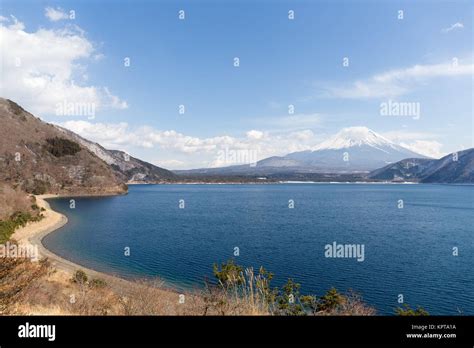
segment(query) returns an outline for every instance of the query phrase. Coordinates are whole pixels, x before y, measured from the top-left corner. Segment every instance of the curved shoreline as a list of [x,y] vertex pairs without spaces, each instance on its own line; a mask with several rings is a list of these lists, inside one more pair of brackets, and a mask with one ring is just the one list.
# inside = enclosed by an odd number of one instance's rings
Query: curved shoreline
[[37,205],[45,209],[43,212],[44,218],[37,222],[30,222],[24,227],[18,228],[10,238],[15,240],[20,244],[37,247],[39,259],[43,258],[47,258],[55,269],[64,273],[71,278],[78,269],[84,271],[89,277],[96,278],[100,278],[115,283],[130,282],[120,277],[91,269],[63,258],[49,250],[43,245],[42,241],[44,237],[67,224],[68,220],[66,216],[53,210],[45,199],[65,197],[64,196],[49,194],[35,196]]

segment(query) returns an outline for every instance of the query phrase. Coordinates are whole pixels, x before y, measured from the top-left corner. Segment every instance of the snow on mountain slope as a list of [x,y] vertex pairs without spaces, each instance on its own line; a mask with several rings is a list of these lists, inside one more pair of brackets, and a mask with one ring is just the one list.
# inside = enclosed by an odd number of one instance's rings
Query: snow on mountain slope
[[220,174],[230,173],[237,174],[257,174],[264,175],[268,173],[288,173],[292,172],[299,173],[356,173],[367,172],[407,158],[427,158],[395,143],[366,127],[354,127],[345,128],[310,150],[290,153],[284,156],[275,156],[266,158],[257,162],[256,166],[245,165],[199,170],[194,170],[193,172]]
[[324,141],[313,148],[313,151],[326,150],[330,149],[334,150],[348,148],[355,146],[359,146],[366,145],[383,150],[384,147],[389,147],[396,150],[403,149],[408,150],[394,143],[377,133],[366,127],[357,126],[359,127],[354,127],[344,128],[335,135]]
[[381,135],[366,127],[350,127],[343,129],[333,136],[329,138],[310,150],[288,154],[284,158],[298,161],[300,167],[310,167],[319,171],[340,172],[367,171],[382,167],[388,164],[396,162],[406,158],[426,158],[426,157],[394,143]]

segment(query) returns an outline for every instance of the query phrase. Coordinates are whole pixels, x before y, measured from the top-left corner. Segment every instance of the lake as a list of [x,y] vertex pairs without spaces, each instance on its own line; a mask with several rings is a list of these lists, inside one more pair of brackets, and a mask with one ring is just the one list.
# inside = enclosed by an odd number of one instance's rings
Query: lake
[[[126,277],[159,277],[179,288],[201,287],[206,276],[212,278],[212,264],[233,258],[241,265],[258,267],[262,265],[275,274],[274,285],[279,287],[290,277],[301,284],[301,292],[320,295],[333,286],[344,292],[351,289],[361,294],[364,300],[381,314],[393,314],[400,293],[412,307],[420,305],[433,315],[457,314],[458,310],[474,316],[474,186],[464,185],[341,184],[317,184],[217,185],[130,185],[128,195],[98,198],[75,198],[75,208],[71,210],[69,197],[49,200],[53,209],[67,215],[70,223],[45,237],[43,242],[47,248],[63,257],[90,268]],[[363,248],[363,261],[354,257],[327,257],[327,247],[336,244],[353,244]],[[125,248],[131,252],[125,257]]]

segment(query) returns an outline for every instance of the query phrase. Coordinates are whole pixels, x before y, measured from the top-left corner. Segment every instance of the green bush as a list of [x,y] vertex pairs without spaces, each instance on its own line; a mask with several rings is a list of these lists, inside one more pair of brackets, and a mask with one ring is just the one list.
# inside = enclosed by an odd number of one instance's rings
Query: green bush
[[395,311],[396,315],[401,316],[427,316],[430,314],[425,310],[419,306],[415,309],[412,309],[408,304],[404,304],[403,307],[397,307]]
[[321,297],[318,303],[317,308],[318,311],[331,311],[337,309],[338,306],[342,305],[344,301],[344,298],[335,288],[331,288],[326,294]]
[[322,296],[308,295],[302,295],[300,291],[301,285],[290,278],[281,288],[271,288],[271,281],[274,275],[261,267],[258,273],[253,272],[253,268],[245,268],[236,264],[232,259],[220,265],[214,264],[214,275],[218,281],[218,285],[225,295],[224,297],[218,297],[210,290],[211,295],[206,302],[220,305],[220,313],[225,313],[225,309],[229,310],[233,303],[237,303],[235,310],[246,306],[251,308],[250,313],[262,313],[274,315],[296,316],[313,315],[372,315],[376,313],[375,309],[366,305],[360,296],[350,291],[346,294],[341,294],[333,287]]
[[13,221],[9,220],[0,220],[0,243],[4,243],[9,240],[11,236],[14,232],[16,228],[16,226]]
[[29,222],[33,222],[41,220],[44,216],[42,214],[34,216],[27,212],[15,212],[10,216],[8,220],[0,220],[0,243],[4,243],[9,240],[11,236],[15,231],[19,227],[23,227]]
[[47,149],[50,153],[56,157],[59,157],[69,155],[73,155],[80,151],[81,147],[77,143],[64,138],[54,137],[56,138],[50,138],[46,140],[48,144]]
[[278,296],[277,294],[276,301],[275,314],[282,315],[302,315],[306,314],[303,304],[300,299],[300,284],[293,281],[293,279],[288,279],[287,283],[282,287],[281,291],[278,291]]
[[89,286],[92,288],[103,288],[107,286],[107,284],[105,280],[99,278],[95,278],[90,281]]
[[220,267],[216,264],[213,265],[213,271],[214,275],[217,279],[222,285],[227,285],[235,282],[240,285],[243,281],[243,267],[235,264],[233,260],[230,260],[225,263],[221,263]]
[[80,270],[77,270],[74,274],[72,280],[74,283],[83,284],[87,283],[88,279],[87,275],[84,271]]

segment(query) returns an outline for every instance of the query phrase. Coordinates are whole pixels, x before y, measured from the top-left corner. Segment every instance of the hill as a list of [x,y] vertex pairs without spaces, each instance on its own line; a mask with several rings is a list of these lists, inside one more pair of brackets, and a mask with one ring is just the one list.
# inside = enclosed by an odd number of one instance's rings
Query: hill
[[425,183],[474,183],[474,148],[458,152],[457,156],[454,154],[450,154],[438,160],[430,159],[405,159],[396,163],[388,165],[382,168],[375,170],[368,175],[369,179],[389,181],[409,181]]
[[54,193],[78,195],[87,194],[118,194],[127,192],[127,188],[123,181],[116,175],[114,170],[98,157],[87,149],[76,142],[69,136],[52,125],[44,122],[34,116],[12,101],[0,97],[0,121],[2,125],[0,129],[0,181],[22,189],[27,192],[36,194],[49,193]]
[[116,173],[119,178],[127,183],[159,183],[172,182],[177,180],[178,176],[170,171],[133,157],[123,151],[106,149],[98,144],[83,138],[75,133],[59,126],[54,126],[60,131],[67,135],[86,148],[109,165]]

